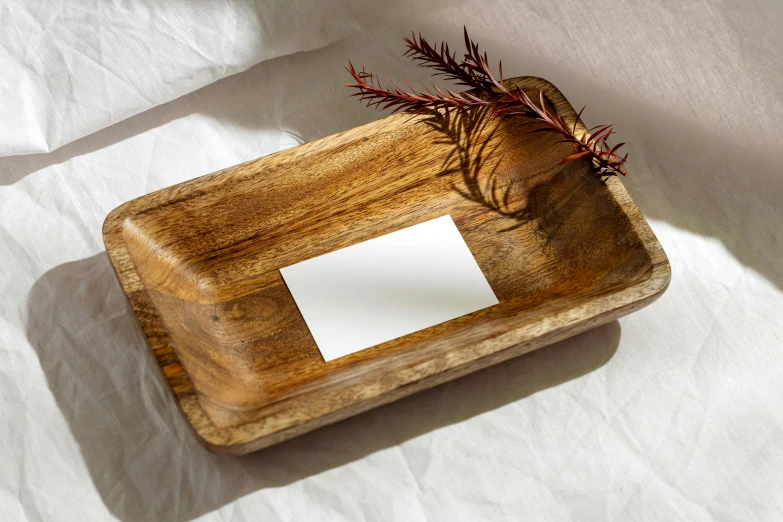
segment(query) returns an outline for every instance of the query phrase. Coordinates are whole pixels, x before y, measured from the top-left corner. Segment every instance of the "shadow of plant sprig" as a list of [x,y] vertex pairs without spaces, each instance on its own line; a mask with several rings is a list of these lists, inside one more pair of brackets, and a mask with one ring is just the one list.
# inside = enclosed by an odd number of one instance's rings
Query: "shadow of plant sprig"
[[[451,182],[452,189],[471,202],[477,203],[492,210],[501,216],[515,220],[518,223],[501,231],[505,231],[520,227],[529,216],[529,211],[524,205],[520,205],[513,196],[515,180],[503,183],[496,174],[501,163],[496,154],[501,144],[501,140],[495,139],[500,127],[494,124],[488,132],[487,127],[490,120],[487,116],[488,108],[484,107],[472,111],[459,113],[433,111],[428,113],[423,122],[437,132],[440,137],[435,143],[449,145],[449,152],[443,161],[439,176],[443,177],[447,176],[458,175],[461,183]],[[489,158],[497,158],[492,166],[486,166]]]

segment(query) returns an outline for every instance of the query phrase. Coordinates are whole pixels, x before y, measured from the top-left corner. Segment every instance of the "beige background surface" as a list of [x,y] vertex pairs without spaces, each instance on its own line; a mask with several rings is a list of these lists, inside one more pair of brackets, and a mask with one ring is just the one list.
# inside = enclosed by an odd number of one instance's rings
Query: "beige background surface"
[[[783,9],[778,1],[533,1],[525,2],[440,2],[413,8],[390,1],[380,15],[369,2],[349,19],[336,0],[317,12],[300,3],[314,31],[339,26],[321,41],[297,37],[300,19],[240,3],[204,3],[197,17],[149,9],[148,24],[116,21],[105,29],[165,49],[161,34],[189,34],[219,18],[242,18],[250,8],[291,39],[278,50],[275,39],[237,40],[236,45],[266,45],[263,53],[241,53],[231,69],[203,71],[210,58],[198,44],[168,52],[166,59],[140,70],[142,88],[177,96],[269,55],[285,54],[69,143],[71,139],[167,100],[150,96],[130,106],[116,91],[101,101],[92,90],[68,90],[84,74],[78,61],[67,62],[50,95],[7,83],[0,105],[36,108],[31,117],[6,114],[0,145],[10,155],[29,129],[63,119],[62,110],[87,110],[93,122],[39,148],[53,152],[0,159],[0,520],[470,520],[780,520],[783,516],[783,240],[783,178],[780,165],[783,110]],[[350,101],[344,88],[346,59],[401,78],[418,79],[427,74],[401,59],[402,39],[411,29],[459,43],[463,23],[492,56],[503,59],[505,75],[539,75],[555,83],[576,106],[587,103],[586,123],[614,122],[632,156],[626,185],[669,254],[674,276],[668,293],[650,307],[611,325],[245,458],[229,459],[208,455],[191,437],[165,389],[109,265],[100,237],[102,220],[112,208],[133,197],[249,159],[363,123],[382,115]],[[87,15],[103,8],[101,1],[47,8],[39,42],[31,38],[20,60],[2,62],[5,78],[25,76],[24,64],[56,47],[66,57],[81,53],[71,36],[102,22]],[[137,63],[116,56],[109,47],[90,57],[96,84]],[[38,23],[34,8],[20,15],[20,2],[0,2],[0,24]],[[182,75],[164,76],[171,62],[179,64]],[[120,3],[129,19],[139,14]],[[287,53],[329,44],[318,51]]]

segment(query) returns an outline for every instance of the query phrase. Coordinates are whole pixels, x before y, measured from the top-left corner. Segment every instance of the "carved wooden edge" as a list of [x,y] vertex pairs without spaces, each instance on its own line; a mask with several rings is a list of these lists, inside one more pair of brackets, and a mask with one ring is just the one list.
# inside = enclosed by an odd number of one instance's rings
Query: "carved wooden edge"
[[[668,286],[671,276],[670,265],[662,247],[619,179],[612,177],[605,180],[613,198],[626,215],[651,259],[651,268],[633,284],[607,292],[581,305],[553,313],[542,319],[468,347],[446,351],[433,359],[399,369],[395,379],[364,381],[328,391],[317,391],[317,396],[292,397],[283,405],[270,409],[270,416],[242,425],[223,428],[215,426],[202,407],[199,398],[172,347],[157,311],[148,296],[123,239],[123,228],[126,218],[161,204],[208,192],[230,178],[254,176],[260,163],[267,168],[337,145],[343,146],[374,133],[374,129],[408,124],[410,114],[398,114],[302,145],[215,172],[129,201],[110,212],[103,225],[104,242],[114,269],[180,409],[199,441],[214,453],[235,455],[251,452],[346,418],[580,333],[642,308],[659,297]],[[569,125],[573,125],[577,113],[559,90],[546,80],[534,77],[520,77],[506,80],[528,91],[541,90]],[[587,133],[586,127],[579,120],[576,130]]]

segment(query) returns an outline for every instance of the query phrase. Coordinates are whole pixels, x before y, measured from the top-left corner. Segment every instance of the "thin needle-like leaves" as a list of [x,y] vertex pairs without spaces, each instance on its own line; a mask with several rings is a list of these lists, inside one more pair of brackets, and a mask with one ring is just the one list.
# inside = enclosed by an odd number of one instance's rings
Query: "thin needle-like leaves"
[[562,159],[561,164],[583,157],[589,157],[600,175],[627,175],[623,167],[627,161],[627,154],[621,157],[616,153],[625,143],[610,146],[607,139],[615,133],[612,125],[598,125],[577,137],[578,124],[585,107],[580,110],[572,124],[568,126],[556,108],[549,110],[543,90],[538,92],[538,103],[534,103],[525,91],[516,86],[509,89],[504,85],[502,67],[499,62],[497,78],[492,72],[486,53],[480,53],[478,44],[471,40],[465,27],[464,32],[465,54],[461,60],[457,60],[457,54],[451,51],[446,41],[433,46],[419,34],[404,39],[407,49],[404,56],[409,57],[421,66],[436,70],[434,74],[470,88],[470,92],[456,93],[447,89],[423,87],[423,91],[418,91],[406,82],[407,90],[401,89],[393,80],[385,79],[385,87],[376,75],[363,71],[357,71],[351,62],[346,68],[355,81],[345,85],[358,91],[352,94],[372,108],[389,109],[395,112],[467,111],[483,107],[488,118],[496,118],[508,116],[525,116],[531,120],[527,123],[540,125],[529,133],[546,132],[558,134],[563,138],[556,143],[566,142],[572,145],[574,152]]

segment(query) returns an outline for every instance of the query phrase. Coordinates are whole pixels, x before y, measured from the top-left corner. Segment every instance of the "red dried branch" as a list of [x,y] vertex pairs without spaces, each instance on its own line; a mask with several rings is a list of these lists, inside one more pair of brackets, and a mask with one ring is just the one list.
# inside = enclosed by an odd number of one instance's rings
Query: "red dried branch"
[[483,74],[468,66],[464,61],[460,62],[456,60],[456,53],[451,53],[447,42],[441,42],[439,50],[432,46],[419,34],[418,38],[414,35],[410,38],[404,38],[408,48],[404,55],[419,63],[420,66],[437,70],[436,76],[440,75],[461,85],[483,91],[492,90],[492,82]]
[[621,157],[616,153],[625,143],[610,146],[607,140],[614,133],[612,125],[599,125],[577,136],[577,125],[583,112],[582,108],[571,126],[567,125],[557,111],[551,113],[546,107],[543,91],[539,91],[539,99],[537,104],[519,87],[506,88],[503,82],[502,62],[499,66],[497,78],[492,72],[486,53],[482,54],[477,44],[471,40],[465,28],[464,33],[466,52],[460,62],[445,41],[434,47],[420,35],[405,39],[408,48],[405,54],[424,67],[435,69],[437,75],[471,88],[473,92],[456,93],[436,87],[431,89],[424,86],[422,91],[417,91],[406,83],[407,91],[400,88],[394,81],[386,78],[383,85],[376,75],[363,71],[357,72],[350,62],[347,69],[356,82],[346,85],[358,91],[353,94],[370,107],[417,112],[443,109],[447,111],[465,111],[481,107],[487,109],[489,118],[505,116],[522,115],[541,126],[528,132],[549,132],[558,134],[563,138],[556,143],[566,142],[572,145],[574,152],[560,162],[565,163],[581,157],[588,157],[601,175],[627,175],[623,167],[627,161],[627,155]]
[[382,109],[393,109],[393,113],[403,110],[414,111],[445,109],[466,110],[471,108],[492,105],[489,101],[479,98],[469,92],[461,93],[455,93],[449,90],[444,91],[434,86],[434,93],[424,86],[424,92],[417,92],[406,82],[409,91],[404,91],[393,81],[386,78],[384,87],[376,75],[363,71],[356,71],[353,64],[349,62],[348,71],[354,78],[356,84],[345,84],[349,87],[356,88],[358,92],[351,95],[366,103],[368,107],[376,107]]

